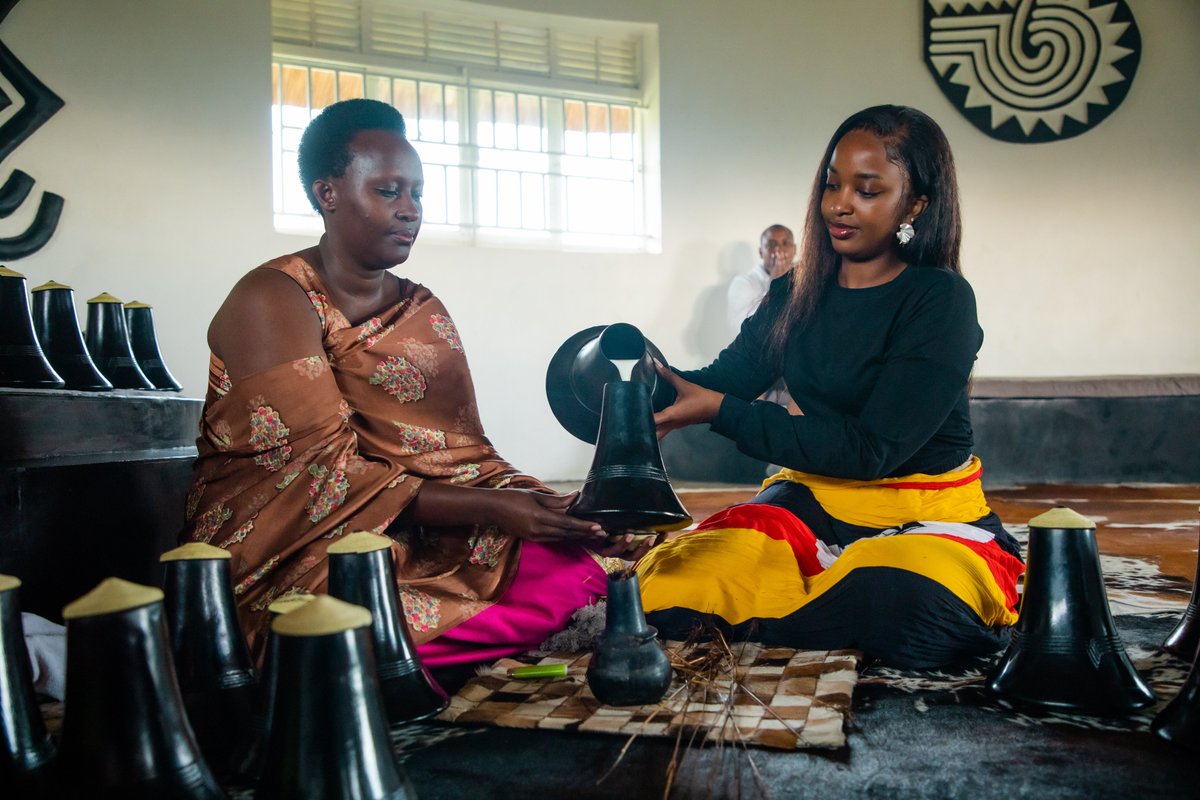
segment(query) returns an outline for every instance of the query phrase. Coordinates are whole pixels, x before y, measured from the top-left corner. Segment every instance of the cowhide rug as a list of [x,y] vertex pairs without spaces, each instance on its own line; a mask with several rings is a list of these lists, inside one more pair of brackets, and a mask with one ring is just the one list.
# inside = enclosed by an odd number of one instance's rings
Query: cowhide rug
[[[1177,693],[1186,678],[1191,665],[1158,649],[1160,644],[1182,615],[1190,597],[1190,582],[1161,573],[1155,564],[1136,557],[1101,554],[1100,562],[1112,615],[1130,660],[1158,697],[1155,705],[1127,717],[1111,718],[1052,711],[1035,711],[1016,706],[989,691],[985,685],[1001,654],[976,660],[948,670],[901,670],[880,666],[868,666],[859,677],[859,688],[876,687],[912,694],[915,709],[924,713],[932,704],[961,703],[1001,715],[1019,725],[1065,725],[1083,728],[1120,731],[1148,730],[1151,720]],[[1027,552],[1028,526],[1005,524]]]

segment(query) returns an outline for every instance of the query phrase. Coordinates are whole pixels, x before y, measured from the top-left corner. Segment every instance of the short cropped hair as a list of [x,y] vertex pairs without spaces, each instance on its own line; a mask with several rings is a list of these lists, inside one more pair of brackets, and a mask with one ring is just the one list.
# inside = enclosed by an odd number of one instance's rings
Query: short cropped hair
[[303,133],[298,150],[299,175],[306,194],[314,210],[321,212],[311,185],[318,179],[343,176],[350,161],[349,144],[356,134],[365,130],[392,130],[405,137],[406,128],[403,116],[393,107],[383,102],[366,99],[350,99],[328,106],[311,121]]

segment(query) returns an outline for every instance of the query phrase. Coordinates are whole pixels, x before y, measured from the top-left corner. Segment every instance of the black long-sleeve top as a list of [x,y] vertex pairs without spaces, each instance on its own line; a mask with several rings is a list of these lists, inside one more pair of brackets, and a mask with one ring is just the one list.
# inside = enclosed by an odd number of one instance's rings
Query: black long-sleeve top
[[[831,285],[811,320],[791,332],[780,369],[772,364],[767,354],[772,325],[786,303],[790,287],[789,275],[775,280],[762,307],[744,323],[738,337],[705,369],[680,373],[686,380],[726,394],[711,428],[732,439],[746,455],[805,472],[861,480],[918,473],[938,474],[961,466],[972,454],[973,438],[968,409],[967,382],[984,335],[977,321],[974,293],[965,279],[944,269],[910,266],[889,283],[860,290]],[[793,416],[775,403],[754,400],[781,376],[804,416]]]

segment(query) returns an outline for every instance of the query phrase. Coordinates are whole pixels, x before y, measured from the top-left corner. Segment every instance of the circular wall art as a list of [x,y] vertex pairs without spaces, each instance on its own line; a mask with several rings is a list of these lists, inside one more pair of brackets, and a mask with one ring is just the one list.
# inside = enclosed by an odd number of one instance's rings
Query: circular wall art
[[1015,143],[1044,143],[1075,137],[1098,125],[1120,105],[1130,88],[1140,60],[1141,37],[1126,0],[924,0],[924,51],[926,64],[945,96],[982,132],[995,139]]

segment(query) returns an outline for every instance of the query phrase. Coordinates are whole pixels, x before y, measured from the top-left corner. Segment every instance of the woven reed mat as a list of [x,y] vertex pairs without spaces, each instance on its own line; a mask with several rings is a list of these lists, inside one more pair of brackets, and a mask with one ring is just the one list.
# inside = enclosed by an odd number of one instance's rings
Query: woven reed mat
[[[738,742],[777,749],[834,748],[845,745],[844,722],[856,680],[857,650],[817,651],[765,647],[751,642],[732,645],[738,664],[728,665],[713,678],[684,681],[678,669],[666,697],[657,704],[631,707],[604,706],[594,698],[585,680],[590,653],[557,653],[497,660],[486,673],[474,677],[457,693],[439,719],[447,722],[672,738],[682,735],[684,742]],[[513,680],[508,670],[522,665],[567,663],[568,675],[560,679]],[[674,664],[683,653],[683,642],[665,642]],[[700,656],[709,645],[687,645],[687,657]]]

